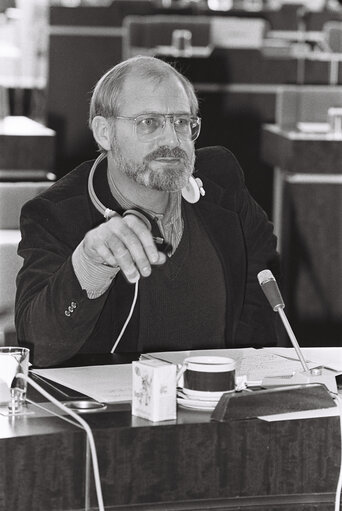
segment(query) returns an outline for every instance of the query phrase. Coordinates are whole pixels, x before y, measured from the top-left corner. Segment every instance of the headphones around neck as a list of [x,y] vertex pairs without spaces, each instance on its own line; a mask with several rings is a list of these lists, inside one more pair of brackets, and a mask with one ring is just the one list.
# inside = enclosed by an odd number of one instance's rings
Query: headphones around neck
[[[135,208],[136,209],[124,211],[123,215],[134,214],[142,220],[152,232],[153,238],[158,247],[158,250],[168,253],[172,251],[172,246],[164,240],[155,221],[145,212]],[[100,212],[103,217],[108,220],[117,213],[104,205],[97,196],[94,189],[93,182],[94,174],[98,165],[107,156],[103,152],[95,161],[90,171],[88,179],[88,192],[91,200],[96,209]],[[182,196],[188,203],[197,203],[201,196],[205,196],[205,192],[201,179],[191,176],[187,185],[181,191]],[[135,285],[134,295],[130,310],[125,322],[120,332],[111,349],[111,353],[114,353],[122,337],[133,314],[138,295],[138,280]]]
[[[109,208],[106,208],[97,196],[94,189],[93,182],[94,174],[98,165],[102,160],[106,158],[106,154],[102,152],[94,162],[89,174],[88,183],[88,192],[91,200],[96,209],[103,215],[106,220],[108,220],[116,213]],[[193,204],[197,202],[200,198],[200,197],[205,195],[205,191],[201,179],[190,176],[188,184],[181,190],[182,197],[188,202]]]

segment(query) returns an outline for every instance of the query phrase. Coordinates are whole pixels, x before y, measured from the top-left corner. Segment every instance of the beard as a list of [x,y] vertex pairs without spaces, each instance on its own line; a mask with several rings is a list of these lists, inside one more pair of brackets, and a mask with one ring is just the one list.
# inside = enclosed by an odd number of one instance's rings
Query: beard
[[[194,146],[189,154],[179,147],[171,149],[167,146],[161,146],[156,150],[146,155],[140,163],[136,161],[126,159],[123,155],[119,145],[114,141],[111,151],[111,155],[115,166],[123,173],[135,182],[148,188],[160,191],[176,192],[180,190],[187,185],[190,177],[194,171],[195,153]],[[167,165],[167,163],[162,163],[158,166],[157,158],[175,158],[180,159],[178,164]],[[150,163],[153,162],[153,167]]]

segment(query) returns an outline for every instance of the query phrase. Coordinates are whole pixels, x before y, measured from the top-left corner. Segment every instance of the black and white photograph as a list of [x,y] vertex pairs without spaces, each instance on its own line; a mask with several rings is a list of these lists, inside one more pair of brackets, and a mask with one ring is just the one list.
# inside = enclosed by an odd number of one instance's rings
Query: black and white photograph
[[0,511],[342,511],[342,0],[0,0]]

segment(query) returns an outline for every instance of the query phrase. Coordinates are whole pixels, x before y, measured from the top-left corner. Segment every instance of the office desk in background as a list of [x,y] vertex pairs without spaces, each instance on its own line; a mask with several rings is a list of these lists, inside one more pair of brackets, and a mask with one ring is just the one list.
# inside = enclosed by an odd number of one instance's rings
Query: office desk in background
[[[326,338],[330,339],[333,346],[341,346],[342,333],[341,250],[341,239],[342,229],[341,218],[342,178],[342,136],[328,131],[325,115],[320,122],[305,122],[284,126],[277,124],[263,126],[262,151],[265,162],[274,166],[274,207],[273,218],[279,243],[278,248],[281,254],[283,282],[282,289],[290,320],[302,346],[324,346]],[[297,101],[298,111],[301,104]],[[317,125],[317,130],[312,130]]]
[[[83,415],[93,430],[98,454],[103,493],[106,510],[138,509],[143,510],[200,510],[209,509],[253,511],[259,509],[266,511],[332,511],[340,463],[340,433],[338,417],[324,417],[312,419],[269,422],[258,419],[232,421],[225,423],[210,422],[210,412],[191,411],[179,408],[177,421],[152,423],[131,415],[130,402],[110,405],[105,412]],[[88,509],[97,509],[92,471],[85,470],[85,463],[91,464],[87,454],[85,432],[55,417],[47,416],[43,411],[34,415],[10,419],[0,415],[0,509],[8,511],[86,510],[85,493],[89,496]],[[90,363],[94,365],[96,357],[89,357]],[[86,356],[82,356],[80,364],[86,363]],[[108,357],[102,356],[102,362],[108,363]],[[119,361],[129,361],[122,356]],[[118,361],[114,355],[111,360]]]
[[35,170],[50,172],[54,169],[55,147],[55,132],[39,123],[23,116],[8,116],[0,120],[0,169],[9,170],[26,170],[30,171]]

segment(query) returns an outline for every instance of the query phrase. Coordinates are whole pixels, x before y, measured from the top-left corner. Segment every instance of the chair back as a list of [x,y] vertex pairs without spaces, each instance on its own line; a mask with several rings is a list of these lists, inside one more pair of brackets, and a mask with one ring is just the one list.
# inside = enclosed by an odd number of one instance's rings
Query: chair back
[[40,182],[0,182],[0,229],[19,229],[19,219],[22,206],[29,200],[36,196],[51,186],[52,183],[48,181],[42,181]]
[[52,183],[48,181],[40,182],[0,182],[0,345],[12,344],[16,338],[15,334],[14,317],[16,286],[16,276],[22,265],[22,258],[18,256],[17,250],[21,237],[19,226],[19,219],[22,206],[31,199],[48,188]]

